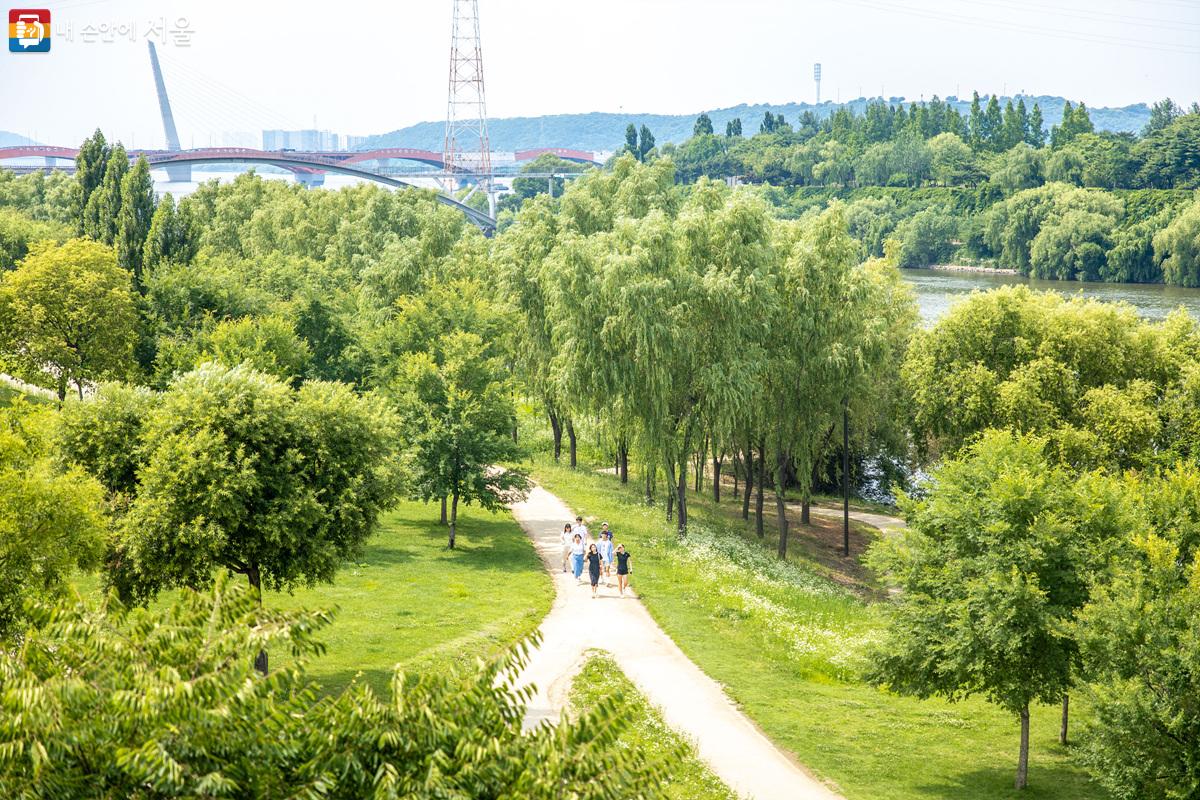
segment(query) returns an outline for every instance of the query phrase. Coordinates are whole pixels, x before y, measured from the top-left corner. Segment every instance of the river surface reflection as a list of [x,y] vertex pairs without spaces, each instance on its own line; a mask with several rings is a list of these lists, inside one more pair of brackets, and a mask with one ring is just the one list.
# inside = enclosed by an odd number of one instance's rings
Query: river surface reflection
[[914,289],[923,324],[929,326],[946,313],[953,304],[975,291],[985,291],[999,286],[1024,284],[1038,290],[1054,290],[1066,296],[1080,296],[1111,302],[1125,302],[1134,307],[1139,316],[1148,319],[1162,319],[1181,305],[1195,318],[1200,319],[1200,290],[1152,284],[1085,283],[1068,281],[1034,280],[1015,275],[968,272],[958,272],[924,269],[901,269],[901,274]]

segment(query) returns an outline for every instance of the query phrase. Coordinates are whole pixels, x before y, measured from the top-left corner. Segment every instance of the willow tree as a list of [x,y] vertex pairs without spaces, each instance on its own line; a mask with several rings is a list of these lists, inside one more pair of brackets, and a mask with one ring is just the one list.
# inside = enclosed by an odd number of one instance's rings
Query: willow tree
[[500,288],[518,312],[519,322],[517,333],[518,346],[512,348],[515,371],[522,379],[528,391],[542,403],[552,430],[555,460],[560,458],[564,418],[568,414],[565,401],[552,377],[550,368],[553,355],[551,323],[547,313],[548,303],[543,265],[556,246],[560,222],[548,197],[536,197],[525,203],[519,214],[517,223],[498,239],[495,252]]
[[[687,535],[687,465],[704,419],[733,418],[754,399],[758,358],[747,354],[745,328],[754,324],[764,298],[756,296],[753,272],[769,248],[771,220],[764,206],[745,195],[732,195],[717,184],[702,182],[673,217],[668,208],[653,207],[642,217],[617,214],[611,232],[564,233],[547,267],[554,282],[551,300],[555,365],[572,393],[593,403],[617,402],[638,424],[644,448],[659,455],[673,489],[667,507],[674,507],[679,535]],[[635,185],[655,180],[654,165],[630,170],[627,180]],[[616,198],[629,197],[623,184],[614,190]]]
[[767,423],[766,435],[775,458],[773,466],[779,534],[778,554],[786,557],[788,526],[785,509],[789,470],[793,465],[801,499],[808,501],[811,496],[813,467],[823,447],[828,443],[853,381],[865,369],[868,340],[867,320],[872,312],[870,280],[856,265],[858,245],[849,237],[842,207],[836,204],[801,230],[789,256],[774,276],[773,293],[779,300],[769,319],[764,401]]

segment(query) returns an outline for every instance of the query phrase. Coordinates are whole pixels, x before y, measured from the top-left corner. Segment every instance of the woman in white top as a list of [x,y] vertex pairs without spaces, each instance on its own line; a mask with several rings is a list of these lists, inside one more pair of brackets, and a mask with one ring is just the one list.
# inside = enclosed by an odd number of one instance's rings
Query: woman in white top
[[569,561],[572,551],[573,532],[571,524],[567,522],[560,536],[562,555],[562,570],[565,574],[569,568]]
[[573,537],[571,551],[573,574],[577,581],[580,581],[584,564],[584,557],[586,550],[586,546],[581,536],[576,533]]

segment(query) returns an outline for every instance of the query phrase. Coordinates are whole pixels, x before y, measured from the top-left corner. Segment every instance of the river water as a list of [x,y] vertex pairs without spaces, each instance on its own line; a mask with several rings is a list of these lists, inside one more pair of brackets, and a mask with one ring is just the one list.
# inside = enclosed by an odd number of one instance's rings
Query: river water
[[1139,316],[1148,319],[1162,319],[1181,305],[1195,318],[1200,319],[1200,290],[1152,284],[1123,284],[1041,280],[1025,278],[1017,275],[920,269],[900,269],[901,274],[914,289],[923,325],[931,325],[948,311],[951,306],[974,291],[984,291],[1001,286],[1023,284],[1038,290],[1052,290],[1069,297],[1078,296],[1110,302],[1125,302],[1134,307]]

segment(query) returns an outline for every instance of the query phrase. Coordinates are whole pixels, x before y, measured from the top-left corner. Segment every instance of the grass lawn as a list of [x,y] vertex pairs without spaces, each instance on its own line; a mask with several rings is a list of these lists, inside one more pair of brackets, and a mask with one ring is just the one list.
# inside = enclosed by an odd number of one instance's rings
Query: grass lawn
[[[1018,746],[1018,720],[979,699],[953,704],[892,696],[867,685],[860,680],[865,647],[880,631],[880,619],[868,597],[876,595],[834,582],[802,545],[790,548],[796,555],[784,564],[775,558],[772,526],[761,543],[734,509],[732,499],[715,508],[710,498],[693,496],[689,503],[692,527],[688,543],[679,544],[659,505],[650,509],[640,501],[638,475],[625,488],[614,478],[581,466],[576,472],[544,459],[533,464],[535,478],[586,518],[608,520],[637,565],[633,583],[655,619],[702,669],[719,682],[769,736],[852,800],[937,798],[1095,800],[1106,796],[1072,760],[1070,748],[1057,745],[1058,707],[1038,707],[1033,712],[1029,788],[1020,793],[1012,789]],[[1078,720],[1088,713],[1082,699],[1071,704]]]
[[[264,602],[273,607],[337,608],[336,620],[320,634],[328,652],[310,663],[309,674],[331,692],[346,686],[358,673],[377,690],[386,690],[396,664],[407,670],[423,670],[492,655],[535,630],[550,607],[554,588],[529,540],[508,513],[493,514],[473,507],[461,510],[455,551],[446,548],[446,529],[438,523],[438,506],[405,502],[384,516],[379,530],[368,542],[360,562],[345,564],[332,584],[298,589],[293,594],[267,593]],[[76,582],[82,591],[95,590],[98,580],[90,575]],[[290,657],[284,653],[271,653],[272,659]]]
[[0,381],[0,407],[8,406],[13,404],[19,399],[32,404],[47,404],[53,401],[39,394],[27,393],[4,381]]
[[590,657],[572,683],[571,710],[577,714],[601,700],[619,692],[624,716],[633,724],[621,736],[618,747],[626,751],[638,748],[650,755],[666,756],[678,748],[684,753],[683,757],[670,762],[670,771],[665,780],[665,796],[671,800],[736,800],[736,795],[700,760],[693,746],[665,724],[660,714],[633,685],[609,655],[598,652]]

